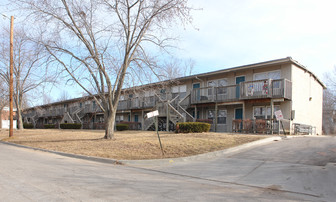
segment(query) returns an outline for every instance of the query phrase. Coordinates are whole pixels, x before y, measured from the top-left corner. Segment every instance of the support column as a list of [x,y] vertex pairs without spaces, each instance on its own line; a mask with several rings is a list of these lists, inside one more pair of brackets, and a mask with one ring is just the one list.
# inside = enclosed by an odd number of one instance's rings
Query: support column
[[144,130],[144,110],[142,110],[141,115],[141,129]]
[[272,98],[271,100],[271,120],[270,118],[271,122],[271,134],[273,134],[273,121],[274,107],[274,103]]
[[246,119],[245,114],[246,109],[245,108],[245,102],[243,102],[242,105],[243,112],[243,116],[242,119],[245,120]]
[[197,121],[198,114],[197,110],[197,106],[195,104],[195,121]]
[[197,118],[196,119],[197,115],[197,106],[195,104],[194,111],[194,118],[193,122],[195,122]]
[[215,120],[215,132],[217,132],[217,122],[218,118],[217,120],[218,112],[218,106],[216,102],[215,104],[215,116],[214,114],[215,118],[214,116]]

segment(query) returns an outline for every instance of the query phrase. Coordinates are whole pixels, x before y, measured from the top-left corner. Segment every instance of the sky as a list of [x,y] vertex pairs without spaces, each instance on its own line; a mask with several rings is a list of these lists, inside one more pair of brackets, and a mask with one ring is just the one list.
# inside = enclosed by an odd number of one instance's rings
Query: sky
[[[171,31],[181,39],[176,43],[177,49],[174,50],[174,55],[183,60],[191,60],[195,63],[193,74],[201,73],[282,58],[290,56],[315,74],[322,80],[325,73],[332,70],[336,64],[335,50],[336,44],[336,0],[240,0],[189,0],[189,5],[196,9],[192,10],[193,23],[184,27],[178,26]],[[50,94],[55,101],[62,93],[65,90],[74,97],[80,96],[80,92],[84,92],[80,88],[61,86],[62,87],[52,89]]]
[[180,36],[179,48],[178,55],[183,58],[191,58],[195,63],[194,73],[200,73],[270,60],[282,58],[290,56],[313,72],[322,80],[325,72],[331,71],[336,64],[335,50],[336,44],[336,1],[332,0],[323,0],[319,1],[305,0],[232,0],[228,1],[208,0],[193,0],[189,2],[195,8],[202,8],[201,10],[197,9],[193,12],[193,26],[188,26],[184,29],[177,31]]

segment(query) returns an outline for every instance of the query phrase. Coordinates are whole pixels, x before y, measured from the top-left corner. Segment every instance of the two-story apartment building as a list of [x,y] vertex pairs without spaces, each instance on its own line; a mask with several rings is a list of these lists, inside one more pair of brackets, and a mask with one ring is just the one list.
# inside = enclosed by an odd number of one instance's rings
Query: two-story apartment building
[[[161,130],[173,130],[177,122],[192,121],[200,121],[212,123],[212,131],[225,132],[277,132],[285,130],[292,133],[307,131],[318,134],[322,134],[322,104],[324,84],[311,72],[292,58],[289,57],[275,60],[241,66],[179,78],[169,81],[155,83],[124,89],[118,107],[116,122],[129,122],[135,129],[150,130],[154,128],[154,118],[146,119],[145,115],[150,111],[159,110],[159,126]],[[103,114],[93,99],[89,97],[84,97],[26,109],[24,115],[24,121],[34,123],[35,127],[40,127],[44,124],[50,123],[57,124],[64,122],[78,122],[83,124],[83,128],[97,129],[105,127]],[[274,112],[281,110],[284,119],[281,123],[275,120]]]

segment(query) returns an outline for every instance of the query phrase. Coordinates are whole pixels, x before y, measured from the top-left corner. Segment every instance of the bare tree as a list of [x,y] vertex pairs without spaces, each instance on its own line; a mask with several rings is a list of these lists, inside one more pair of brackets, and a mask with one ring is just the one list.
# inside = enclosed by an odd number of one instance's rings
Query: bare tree
[[324,74],[326,84],[328,89],[324,90],[323,99],[323,129],[324,133],[329,134],[335,134],[336,132],[336,125],[335,127],[336,121],[336,65],[333,70],[333,71]]
[[[0,117],[2,117],[2,112],[4,108],[8,103],[9,97],[8,92],[8,88],[4,83],[0,77]],[[2,120],[0,120],[0,130],[2,127]]]
[[336,66],[334,66],[333,70],[324,74],[325,81],[328,88],[331,92],[336,93]]
[[336,96],[332,93],[330,89],[326,89],[325,91],[324,89],[323,100],[323,130],[325,134],[335,134],[336,130],[336,125],[335,127],[336,121]]
[[[14,33],[15,37],[14,38],[14,81],[14,98],[15,106],[17,110],[17,114],[18,128],[23,129],[22,111],[24,104],[28,102],[23,98],[27,98],[26,94],[40,86],[42,84],[48,81],[47,76],[47,69],[40,69],[41,65],[46,65],[42,62],[43,56],[41,47],[31,41],[26,34],[23,28],[16,28]],[[0,75],[6,82],[8,87],[9,81],[9,74],[8,70],[9,58],[9,45],[7,40],[2,40],[0,50],[1,57],[0,58]],[[9,35],[8,29],[3,29],[2,35],[1,39],[7,39]]]
[[192,60],[184,61],[179,59],[173,58],[171,58],[171,59],[164,63],[164,73],[163,71],[164,76],[163,77],[168,80],[177,78],[179,77],[188,76],[192,74],[194,66],[194,61]]
[[43,105],[45,105],[49,104],[53,102],[53,99],[47,94],[43,93],[42,96],[43,101]]
[[67,92],[69,91],[63,90],[60,95],[58,99],[56,100],[59,101],[63,101],[71,99],[71,97],[69,93]]
[[[76,83],[95,99],[97,103],[104,113],[105,125],[105,139],[114,139],[114,127],[116,111],[125,80],[132,72],[138,74],[145,72],[151,72],[159,76],[157,63],[151,52],[167,48],[173,38],[168,35],[168,28],[179,23],[190,22],[190,9],[187,5],[187,0],[63,0],[59,1],[31,0],[17,0],[12,2],[21,8],[29,12],[29,16],[34,18],[34,23],[40,23],[40,32],[38,40],[48,51],[54,61],[65,70]],[[93,92],[88,89],[94,88]]]

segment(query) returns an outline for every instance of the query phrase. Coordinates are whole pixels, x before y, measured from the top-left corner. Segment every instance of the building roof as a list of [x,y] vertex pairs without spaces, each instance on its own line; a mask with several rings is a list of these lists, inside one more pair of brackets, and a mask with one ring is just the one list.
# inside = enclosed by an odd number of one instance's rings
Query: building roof
[[[322,81],[318,79],[318,77],[309,70],[306,67],[290,57],[286,57],[286,58],[277,59],[263,62],[239,66],[228,68],[223,69],[210,72],[203,73],[187,76],[176,78],[175,77],[174,81],[181,81],[196,78],[202,77],[211,76],[219,74],[226,73],[234,71],[244,70],[252,68],[261,68],[265,66],[275,65],[288,64],[294,64],[298,67],[309,73],[311,75],[317,80],[324,89],[326,89],[326,87]],[[164,80],[166,81],[162,81],[148,84],[142,85],[142,87],[157,85],[164,82],[168,82],[170,80]],[[129,88],[128,89],[136,88],[140,87],[138,86]]]
[[[273,60],[256,63],[239,66],[223,69],[215,71],[186,76],[173,79],[172,80],[178,82],[178,81],[182,81],[202,77],[211,76],[224,73],[235,71],[244,70],[254,68],[261,68],[267,66],[273,65],[290,64],[294,64],[298,67],[309,73],[312,77],[313,76],[316,81],[318,81],[323,88],[326,89],[326,87],[322,81],[318,79],[318,77],[309,70],[306,67],[290,57],[286,57],[286,58],[277,59]],[[54,105],[70,103],[75,102],[82,100],[90,99],[93,96],[83,96],[85,97],[81,97],[52,103],[33,107],[31,108],[40,107],[42,107]],[[171,80],[166,80],[164,81],[156,82],[128,88],[122,89],[125,91],[130,90],[141,87],[143,88],[148,87],[154,86],[171,81]]]

